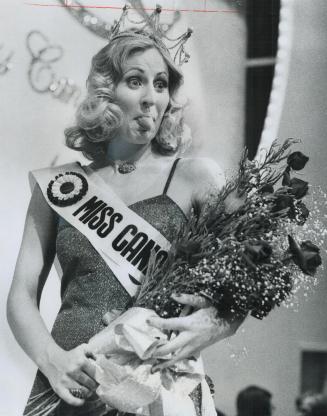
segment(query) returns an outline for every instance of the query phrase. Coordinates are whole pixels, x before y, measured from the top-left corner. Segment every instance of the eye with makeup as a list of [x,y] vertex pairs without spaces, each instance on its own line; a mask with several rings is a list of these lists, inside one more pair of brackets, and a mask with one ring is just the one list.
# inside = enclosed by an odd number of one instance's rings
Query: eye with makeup
[[[147,80],[142,79],[142,77],[137,75],[132,75],[128,77],[127,77],[125,81],[129,88],[133,89],[137,89],[147,82],[145,81]],[[153,83],[154,87],[157,91],[161,93],[162,92],[168,88],[168,81],[165,77],[161,76],[161,77],[156,78]]]
[[160,77],[154,81],[154,86],[159,92],[163,92],[164,90],[168,88],[168,80],[164,77]]
[[136,89],[140,87],[142,84],[142,79],[138,76],[133,75],[133,76],[128,77],[126,80],[127,85],[132,89]]

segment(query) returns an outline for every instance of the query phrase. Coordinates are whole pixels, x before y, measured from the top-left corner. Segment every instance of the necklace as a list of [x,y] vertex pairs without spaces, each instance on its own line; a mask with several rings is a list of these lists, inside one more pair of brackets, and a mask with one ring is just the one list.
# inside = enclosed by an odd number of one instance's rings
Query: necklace
[[149,157],[151,154],[151,148],[146,148],[148,149],[141,149],[141,151],[134,152],[132,160],[127,157],[124,161],[124,159],[108,159],[109,164],[114,168],[115,172],[119,172],[121,174],[129,174],[136,170],[138,168],[144,165],[145,162],[148,161]]
[[127,174],[132,172],[136,169],[136,165],[134,162],[124,161],[116,161],[116,163],[118,167],[118,172],[121,174]]

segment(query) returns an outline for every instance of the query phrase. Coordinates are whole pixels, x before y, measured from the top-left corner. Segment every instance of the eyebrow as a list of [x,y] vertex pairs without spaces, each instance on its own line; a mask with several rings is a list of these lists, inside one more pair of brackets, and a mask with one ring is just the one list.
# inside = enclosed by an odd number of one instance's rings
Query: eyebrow
[[[145,72],[142,68],[136,67],[132,67],[128,69],[124,72],[124,76],[125,75],[129,72],[135,70],[136,70],[142,73],[143,75]],[[156,76],[164,74],[164,75],[168,76],[168,72],[166,71],[162,71],[158,73],[157,72]]]

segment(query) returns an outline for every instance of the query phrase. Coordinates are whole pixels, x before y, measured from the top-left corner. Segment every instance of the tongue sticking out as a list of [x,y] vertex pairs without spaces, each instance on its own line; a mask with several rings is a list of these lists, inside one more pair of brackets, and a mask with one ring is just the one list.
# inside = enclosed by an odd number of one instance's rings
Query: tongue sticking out
[[148,117],[139,117],[137,120],[137,122],[139,126],[142,130],[148,131],[151,130],[152,126],[152,120]]

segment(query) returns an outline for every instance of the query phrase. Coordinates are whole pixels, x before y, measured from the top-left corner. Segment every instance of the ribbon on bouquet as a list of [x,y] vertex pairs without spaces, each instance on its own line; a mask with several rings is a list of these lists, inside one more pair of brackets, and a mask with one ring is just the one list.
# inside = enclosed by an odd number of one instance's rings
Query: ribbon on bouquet
[[100,183],[95,173],[88,168],[82,168],[77,162],[53,168],[42,169],[31,172],[30,179],[32,187],[37,180],[46,201],[53,210],[84,235],[94,247],[122,285],[131,297],[136,294],[141,280],[146,272],[151,255],[155,253],[159,264],[166,260],[170,246],[169,241],[155,228],[126,205],[105,182]]
[[183,360],[173,366],[160,372],[152,373],[152,366],[158,360],[152,356],[157,347],[167,340],[167,335],[158,329],[147,324],[147,319],[157,316],[154,311],[137,307],[128,310],[117,318],[117,314],[111,313],[111,323],[103,330],[94,336],[88,343],[88,349],[96,359],[96,381],[100,384],[96,392],[100,399],[110,407],[126,412],[147,416],[196,416],[196,411],[192,400],[189,394],[201,383],[201,416],[215,416],[216,412],[209,388],[205,380],[201,358],[194,360]]

